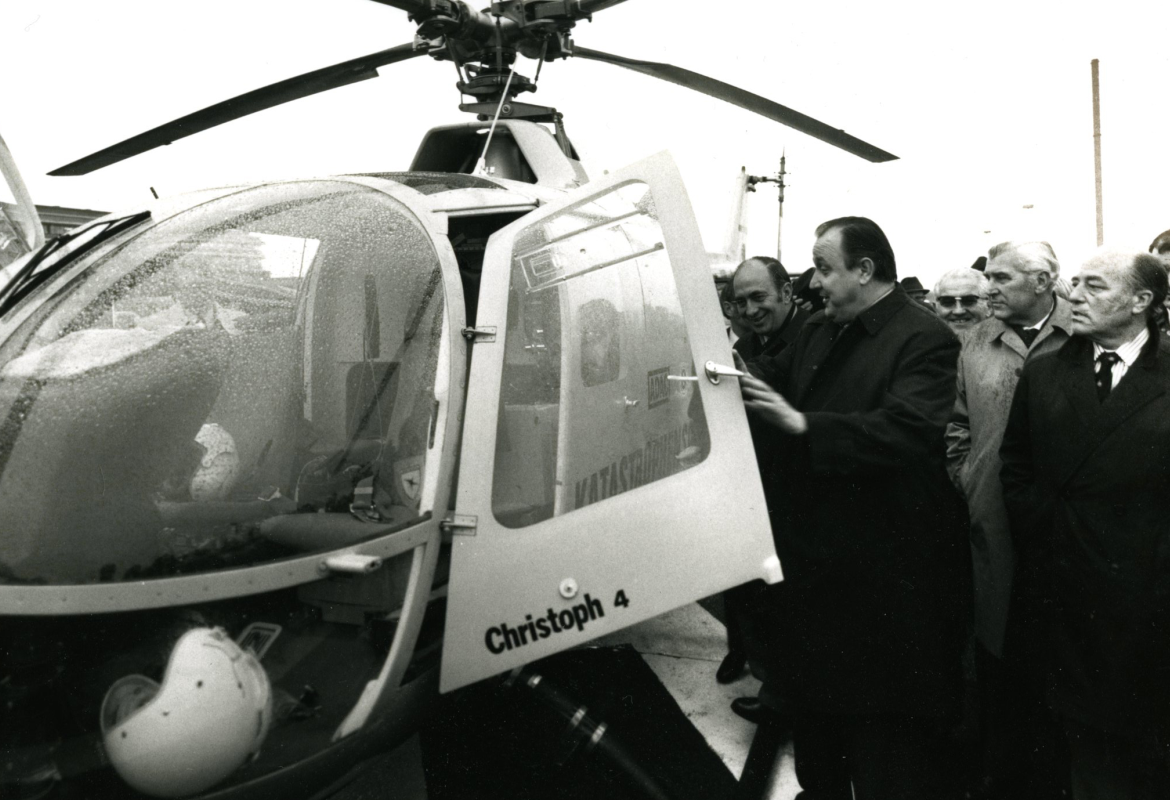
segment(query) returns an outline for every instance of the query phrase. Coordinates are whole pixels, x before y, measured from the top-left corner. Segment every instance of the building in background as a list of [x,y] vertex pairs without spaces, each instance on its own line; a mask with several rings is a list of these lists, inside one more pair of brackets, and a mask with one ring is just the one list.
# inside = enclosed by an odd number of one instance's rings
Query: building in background
[[[102,216],[108,212],[53,206],[36,206],[44,227],[46,241],[79,225]],[[17,231],[16,223],[19,213],[17,206],[12,203],[0,202],[0,271],[28,251]]]

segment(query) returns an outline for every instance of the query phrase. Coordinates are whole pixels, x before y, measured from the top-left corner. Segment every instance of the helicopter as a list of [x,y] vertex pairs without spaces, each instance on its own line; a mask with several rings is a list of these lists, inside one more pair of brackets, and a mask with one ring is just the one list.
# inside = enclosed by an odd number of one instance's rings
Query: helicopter
[[378,69],[416,56],[455,62],[473,122],[436,127],[425,135],[408,171],[287,180],[203,190],[112,213],[37,247],[13,265],[0,302],[0,797],[308,797],[416,730],[433,698],[520,667],[751,579],[782,580],[706,253],[678,171],[666,153],[590,180],[556,109],[515,100],[537,85],[515,71],[518,54],[545,63],[583,57],[651,75],[727,100],[873,161],[892,155],[777,103],[686,69],[576,47],[573,26],[621,0],[512,0],[478,11],[462,0],[379,0],[407,12],[419,27],[414,41],[247,92],[72,162],[51,174],[81,174],[275,105],[375,76]]

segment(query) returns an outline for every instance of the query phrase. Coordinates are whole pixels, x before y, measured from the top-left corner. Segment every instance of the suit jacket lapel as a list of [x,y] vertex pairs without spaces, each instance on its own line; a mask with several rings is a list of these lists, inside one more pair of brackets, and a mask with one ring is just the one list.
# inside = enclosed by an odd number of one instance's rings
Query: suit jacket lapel
[[1101,438],[1107,436],[1143,406],[1165,393],[1166,388],[1157,371],[1155,359],[1146,357],[1151,353],[1143,353],[1127,372],[1101,405],[1098,420],[1098,428]]
[[1097,400],[1092,357],[1092,345],[1088,341],[1077,338],[1069,342],[1077,342],[1077,347],[1063,350],[1060,357],[1071,356],[1062,380],[1066,395],[1083,422],[1085,434],[1079,454],[1066,462],[1060,483],[1065,483],[1094,451],[1131,416],[1143,407],[1166,392],[1165,380],[1158,373],[1155,352],[1144,352],[1102,403]]

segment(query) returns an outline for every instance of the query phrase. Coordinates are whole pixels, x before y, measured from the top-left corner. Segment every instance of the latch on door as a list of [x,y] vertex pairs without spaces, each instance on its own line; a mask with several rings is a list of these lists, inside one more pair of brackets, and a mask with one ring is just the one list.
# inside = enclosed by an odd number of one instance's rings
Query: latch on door
[[721,376],[728,376],[741,377],[748,374],[735,368],[718,364],[713,361],[707,361],[704,366],[705,371],[708,378],[712,384],[719,384]]
[[461,330],[462,336],[469,341],[476,342],[494,342],[496,339],[496,332],[497,330],[495,326],[482,326],[484,327],[465,328]]

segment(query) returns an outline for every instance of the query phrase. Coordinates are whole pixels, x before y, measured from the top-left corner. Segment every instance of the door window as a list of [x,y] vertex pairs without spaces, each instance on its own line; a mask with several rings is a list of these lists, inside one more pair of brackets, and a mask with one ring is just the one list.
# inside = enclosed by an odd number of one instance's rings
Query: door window
[[587,203],[558,212],[519,231],[511,264],[511,279],[493,484],[493,512],[502,525],[517,529],[559,516],[701,464],[707,453],[707,427],[701,399],[688,377],[694,375],[690,345],[673,271],[649,186],[640,180],[620,185]]

